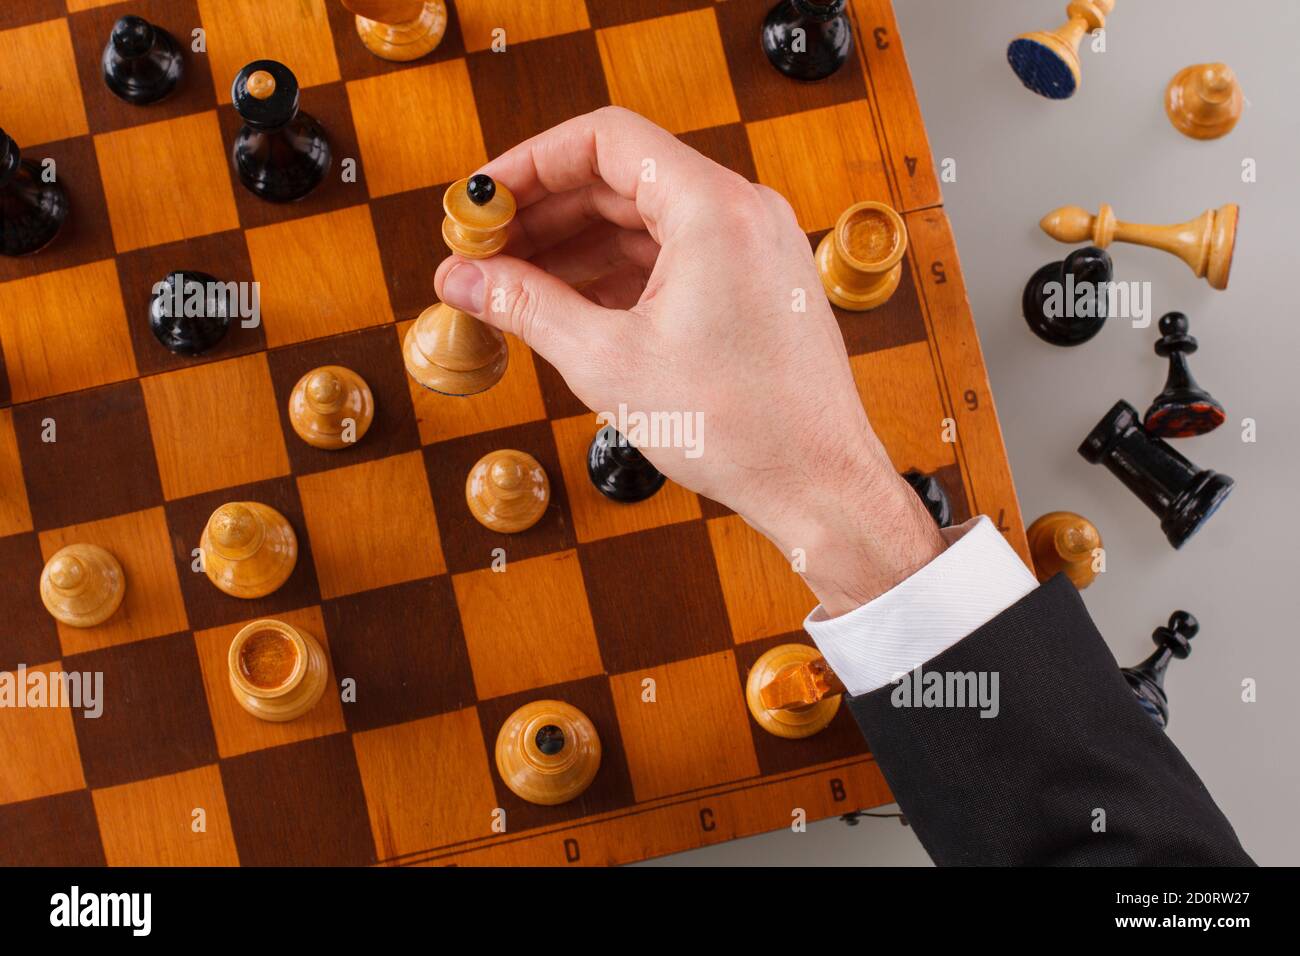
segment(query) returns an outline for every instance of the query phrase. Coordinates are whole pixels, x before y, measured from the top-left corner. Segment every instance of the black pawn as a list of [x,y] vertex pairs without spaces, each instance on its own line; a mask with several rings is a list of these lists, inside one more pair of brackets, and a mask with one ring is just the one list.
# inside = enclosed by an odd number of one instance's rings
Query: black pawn
[[952,510],[950,501],[946,492],[934,476],[928,476],[915,469],[910,469],[901,476],[912,487],[940,528],[950,527],[952,523]]
[[636,448],[629,444],[613,426],[605,426],[598,431],[589,448],[587,461],[589,477],[597,490],[610,499],[624,503],[635,503],[649,498],[662,487],[667,479]]
[[155,292],[150,303],[149,322],[151,330],[160,343],[174,353],[192,355],[203,353],[217,344],[227,332],[232,311],[222,284],[208,274],[191,271],[174,271],[155,286]]
[[116,22],[101,59],[103,78],[108,87],[117,97],[137,105],[153,103],[163,99],[175,89],[183,74],[184,63],[178,44],[168,32],[137,16],[126,15]]
[[1156,627],[1151,637],[1158,649],[1137,666],[1121,668],[1121,672],[1136,696],[1140,705],[1160,728],[1167,727],[1169,719],[1167,694],[1164,689],[1164,681],[1169,663],[1173,658],[1184,659],[1190,654],[1190,640],[1199,632],[1199,624],[1191,614],[1179,609],[1170,616],[1167,626]]
[[761,32],[761,44],[768,58],[779,71],[792,78],[807,81],[821,80],[835,73],[850,56],[853,42],[851,25],[845,9],[847,0],[781,0],[767,14]]
[[1155,398],[1144,414],[1143,423],[1149,434],[1167,438],[1189,437],[1208,433],[1223,423],[1226,416],[1221,404],[1197,384],[1190,372],[1186,357],[1198,349],[1197,339],[1189,334],[1189,323],[1186,314],[1171,311],[1159,320],[1160,338],[1154,346],[1155,354],[1169,359],[1169,371],[1163,391]]
[[1160,518],[1162,529],[1172,547],[1178,548],[1208,520],[1228,496],[1235,484],[1232,478],[1214,471],[1199,469],[1162,440],[1150,435],[1141,427],[1136,409],[1121,399],[1097,425],[1079,448],[1079,453],[1091,463],[1102,463]]
[[[332,151],[323,127],[312,116],[299,112],[299,87],[294,74],[284,65],[274,60],[260,60],[249,64],[236,76],[232,89],[233,105],[244,122],[232,148],[232,158],[241,183],[260,198],[274,202],[290,202],[303,198],[321,183],[331,167]],[[248,90],[249,78],[259,72],[269,73],[274,81],[274,91],[263,99]]]
[[495,181],[489,176],[482,174],[478,174],[471,177],[467,183],[467,195],[476,206],[483,206],[489,203],[494,198],[496,191]]
[[57,182],[45,182],[42,169],[34,163],[22,159],[17,143],[0,129],[0,255],[19,256],[36,252],[50,243],[58,233],[67,217],[69,208],[66,193]]
[[1035,272],[1026,285],[1022,299],[1023,315],[1031,330],[1042,339],[1054,345],[1071,346],[1086,342],[1099,332],[1107,317],[1107,287],[1113,276],[1112,260],[1104,250],[1089,246],[1070,253],[1064,260],[1048,263]]

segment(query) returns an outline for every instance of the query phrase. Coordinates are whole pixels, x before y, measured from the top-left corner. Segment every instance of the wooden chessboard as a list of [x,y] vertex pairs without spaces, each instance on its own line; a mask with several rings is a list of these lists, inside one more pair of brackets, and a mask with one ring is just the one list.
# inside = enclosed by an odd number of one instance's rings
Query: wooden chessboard
[[[887,786],[845,709],[821,735],[797,742],[768,736],[748,716],[741,689],[749,665],[772,645],[807,640],[800,622],[815,602],[780,554],[726,509],[671,484],[646,503],[620,507],[594,492],[583,463],[596,422],[552,368],[515,340],[505,380],[477,398],[451,399],[422,390],[405,376],[399,346],[410,321],[433,300],[443,188],[526,136],[611,101],[640,111],[722,163],[785,194],[814,244],[854,200],[883,199],[904,213],[911,241],[901,288],[881,310],[838,314],[863,400],[897,467],[937,474],[961,519],[987,512],[1025,556],[1022,525],[963,281],[889,0],[853,0],[856,53],[830,81],[804,86],[773,71],[758,45],[759,24],[772,0],[455,0],[448,34],[433,56],[407,65],[377,60],[358,43],[349,14],[326,0],[30,0],[0,8],[0,122],[33,160],[52,159],[73,206],[64,234],[37,256],[0,262],[0,668],[103,672],[105,703],[98,720],[66,709],[0,709],[0,864],[124,864],[609,863],[636,860],[790,825],[797,807],[813,820],[890,801]],[[298,205],[265,205],[237,185],[227,155],[239,123],[229,103],[231,78],[247,61],[282,59],[302,82],[302,106],[330,131],[336,164],[327,184]],[[498,727],[519,704],[545,696],[568,700],[594,719],[605,753],[595,784],[577,801],[553,808],[524,804],[502,785],[491,758]],[[330,691],[310,715],[288,724],[261,723],[238,708],[227,684],[225,650],[241,624],[267,615],[307,628],[327,648],[334,680],[355,680],[355,703]],[[219,593],[192,564],[205,518],[226,500],[262,500],[290,517],[302,551],[289,583],[268,598],[243,601]],[[261,284],[263,321],[195,360],[169,354],[149,334],[150,287],[177,267]],[[201,27],[207,52],[190,53],[184,87],[164,103],[139,109],[113,99],[99,77],[99,57],[114,19],[131,11],[167,28],[188,47]],[[379,411],[359,446],[333,454],[304,445],[286,420],[288,391],[306,370],[326,362],[351,366],[371,384]],[[521,536],[497,536],[474,522],[464,502],[464,476],[482,453],[507,446],[532,452],[550,473],[555,497],[543,522]],[[56,626],[37,596],[42,561],[75,540],[103,544],[123,563],[129,590],[116,617],[88,631]],[[490,569],[495,548],[509,555],[506,574]],[[342,159],[356,159],[356,182],[342,181]],[[494,28],[504,27],[507,51],[491,50]],[[956,444],[941,440],[945,418],[956,422]],[[656,703],[641,702],[646,678],[655,680]],[[493,832],[495,809],[505,809],[506,833]]]

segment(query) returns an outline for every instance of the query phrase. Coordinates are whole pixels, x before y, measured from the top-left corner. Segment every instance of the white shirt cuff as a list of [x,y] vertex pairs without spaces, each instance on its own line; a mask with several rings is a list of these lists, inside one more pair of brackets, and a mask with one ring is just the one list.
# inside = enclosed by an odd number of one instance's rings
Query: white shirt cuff
[[806,619],[803,625],[835,673],[853,696],[868,693],[893,681],[943,652],[1038,587],[1038,581],[988,518],[980,515],[959,526],[940,530],[948,546],[938,557],[885,593],[851,612],[829,619],[820,605]]

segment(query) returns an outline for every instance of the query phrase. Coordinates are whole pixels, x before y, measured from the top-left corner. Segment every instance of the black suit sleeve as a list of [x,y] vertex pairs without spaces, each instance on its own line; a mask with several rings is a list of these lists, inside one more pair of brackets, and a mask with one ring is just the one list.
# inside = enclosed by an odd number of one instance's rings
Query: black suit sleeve
[[1140,708],[1073,586],[1061,574],[922,667],[922,673],[998,672],[997,716],[981,718],[979,707],[896,707],[897,684],[847,700],[903,811],[929,854],[939,865],[1250,865],[1251,861],[1205,787],[1167,736]]

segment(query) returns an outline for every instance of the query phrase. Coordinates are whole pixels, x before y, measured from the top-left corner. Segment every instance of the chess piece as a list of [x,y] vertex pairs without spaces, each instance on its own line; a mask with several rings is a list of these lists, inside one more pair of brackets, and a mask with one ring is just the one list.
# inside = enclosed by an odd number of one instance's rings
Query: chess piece
[[54,181],[46,182],[42,168],[33,162],[22,159],[16,142],[0,129],[0,254],[13,257],[34,253],[48,245],[59,232],[68,214],[68,199],[61,185]]
[[1178,548],[1210,518],[1232,491],[1234,480],[1215,471],[1199,469],[1162,440],[1150,435],[1141,427],[1136,410],[1127,401],[1119,400],[1079,447],[1079,453],[1090,463],[1102,463],[1160,518],[1162,529],[1172,547]]
[[356,15],[356,30],[364,46],[376,56],[393,61],[411,61],[429,54],[441,43],[448,23],[446,0],[342,0],[342,5]]
[[288,405],[289,419],[295,431],[302,440],[317,448],[335,450],[348,447],[361,440],[373,421],[375,409],[372,392],[366,382],[355,372],[342,366],[332,365],[313,369],[301,377],[290,394]]
[[910,469],[901,475],[917,494],[940,528],[950,527],[952,523],[952,512],[950,500],[945,490],[933,475],[926,475],[915,469]]
[[832,231],[822,238],[816,250],[816,260],[826,294],[833,304],[847,310],[866,311],[884,304],[896,291],[902,272],[902,259],[907,247],[907,233],[903,219],[894,209],[881,202],[865,201],[854,204],[843,212]]
[[293,720],[311,710],[321,698],[328,683],[328,664],[321,644],[309,633],[279,620],[263,619],[249,623],[238,632],[230,645],[227,658],[229,683],[237,701],[243,709],[259,719],[276,722]]
[[207,273],[179,270],[170,273],[154,286],[149,312],[149,327],[158,341],[172,352],[187,355],[198,355],[212,348],[222,340],[228,329],[232,312],[225,285]]
[[1176,610],[1170,617],[1166,626],[1157,627],[1153,632],[1152,639],[1158,649],[1137,666],[1121,668],[1121,672],[1136,696],[1140,705],[1162,730],[1169,723],[1168,698],[1163,686],[1168,666],[1173,658],[1184,659],[1190,655],[1190,641],[1199,632],[1199,623],[1191,614],[1183,610]]
[[664,484],[667,478],[660,472],[612,426],[604,426],[597,432],[588,450],[587,462],[588,474],[594,486],[606,497],[622,503],[635,503],[651,498]]
[[1165,107],[1171,123],[1182,133],[1192,138],[1204,140],[1219,138],[1230,132],[1240,119],[1243,105],[1243,94],[1234,72],[1224,63],[1190,65],[1179,71],[1171,80],[1166,90]]
[[755,721],[766,731],[780,737],[796,739],[810,736],[825,728],[838,712],[845,688],[815,648],[801,644],[784,644],[773,648],[761,655],[750,670],[746,683],[746,703]]
[[284,65],[274,60],[260,60],[249,64],[237,74],[232,87],[232,103],[244,123],[235,139],[232,158],[241,183],[256,196],[271,202],[291,202],[303,198],[321,183],[331,167],[332,151],[325,131],[315,119],[299,110],[299,87],[295,75]]
[[1041,220],[1040,227],[1056,240],[1067,243],[1090,242],[1104,249],[1116,240],[1156,248],[1178,256],[1190,266],[1197,277],[1204,277],[1214,289],[1227,289],[1234,250],[1239,211],[1238,205],[1228,204],[1216,210],[1208,210],[1194,220],[1174,225],[1133,224],[1117,220],[1110,205],[1103,203],[1096,217],[1076,205],[1057,208]]
[[1187,316],[1179,312],[1170,312],[1159,320],[1160,338],[1154,346],[1155,354],[1169,359],[1169,370],[1164,388],[1147,409],[1143,417],[1143,424],[1149,434],[1165,438],[1189,437],[1209,433],[1224,422],[1226,414],[1221,404],[1197,384],[1190,372],[1186,358],[1198,349],[1197,339],[1190,334]]
[[1072,0],[1067,7],[1068,22],[1053,31],[1037,31],[1021,35],[1010,43],[1007,53],[1009,63],[1026,88],[1049,99],[1065,99],[1073,95],[1081,83],[1081,67],[1078,51],[1083,37],[1088,33],[1104,28],[1107,17],[1114,9],[1114,0]]
[[201,535],[200,546],[206,575],[217,588],[231,596],[247,599],[262,597],[275,591],[289,578],[297,562],[298,546],[294,530],[285,517],[273,508],[257,502],[233,502],[220,506],[211,515]]
[[444,194],[443,205],[445,216],[442,227],[443,240],[451,251],[465,258],[480,259],[491,257],[501,251],[507,240],[507,228],[514,218],[517,208],[515,197],[508,188],[485,175],[479,174],[467,179],[462,179],[450,185]]
[[852,30],[848,15],[845,11],[847,0],[781,0],[769,10],[762,27],[761,36],[762,47],[772,65],[786,76],[803,81],[821,80],[835,73],[847,60],[851,53],[853,43]]
[[121,604],[125,591],[125,578],[121,565],[113,555],[101,547],[91,544],[71,544],[57,551],[44,566],[39,585],[41,599],[48,612],[59,622],[73,627],[88,628],[102,623],[112,616]]
[[587,789],[599,769],[601,758],[601,744],[594,726],[588,717],[575,707],[558,700],[540,700],[523,705],[509,716],[500,730],[495,747],[495,763],[503,782],[520,798],[533,804],[556,805],[574,799]]
[[1036,271],[1026,285],[1022,299],[1022,311],[1029,328],[1044,341],[1057,346],[1073,346],[1088,341],[1099,332],[1108,316],[1108,287],[1113,275],[1112,260],[1105,251],[1092,245],[1071,252],[1064,260],[1048,263]]
[[529,454],[511,449],[504,449],[484,455],[472,468],[467,478],[465,491],[468,507],[475,518],[488,529],[504,533],[516,533],[526,530],[536,524],[545,512],[550,500],[549,480],[542,466]]
[[1044,583],[1062,571],[1078,591],[1088,587],[1098,575],[1094,560],[1096,552],[1103,547],[1097,528],[1084,517],[1068,511],[1056,511],[1043,514],[1029,526],[1026,533],[1035,573],[1039,581]]
[[117,20],[101,58],[102,75],[110,91],[120,98],[136,105],[145,105],[161,101],[177,87],[184,70],[184,60],[176,40],[165,30],[151,24],[139,16],[127,15]]

